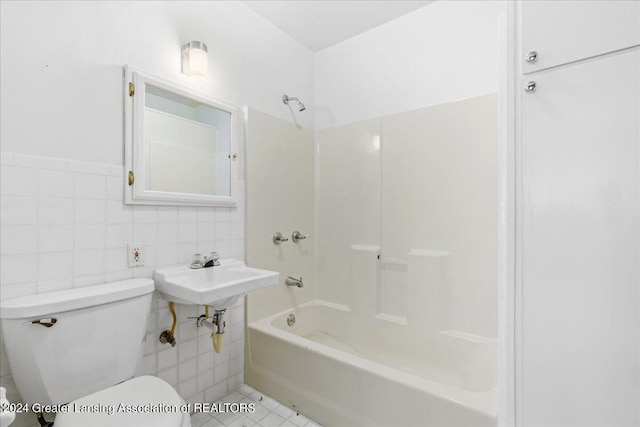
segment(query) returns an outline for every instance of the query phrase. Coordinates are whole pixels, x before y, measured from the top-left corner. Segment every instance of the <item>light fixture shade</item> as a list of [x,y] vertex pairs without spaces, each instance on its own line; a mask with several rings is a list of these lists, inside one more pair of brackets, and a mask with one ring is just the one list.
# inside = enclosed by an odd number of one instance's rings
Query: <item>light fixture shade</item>
[[183,45],[181,50],[182,54],[181,70],[183,74],[199,77],[206,77],[208,70],[208,50],[205,43],[198,41],[192,41]]

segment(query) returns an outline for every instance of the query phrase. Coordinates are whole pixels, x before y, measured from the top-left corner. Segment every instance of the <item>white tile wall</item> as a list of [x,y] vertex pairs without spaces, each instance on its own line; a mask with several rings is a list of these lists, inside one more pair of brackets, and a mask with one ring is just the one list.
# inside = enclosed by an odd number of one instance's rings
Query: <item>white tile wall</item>
[[[84,286],[136,277],[151,277],[155,268],[189,261],[192,253],[216,250],[224,257],[244,258],[244,199],[239,199],[239,208],[130,206],[123,204],[124,169],[120,166],[72,161],[2,152],[0,171],[0,290],[2,299]],[[243,300],[228,311],[226,343],[221,354],[214,354],[208,330],[196,328],[194,320],[185,320],[186,315],[196,315],[195,307],[176,305],[180,322],[177,335],[178,343],[174,348],[158,343],[158,334],[171,326],[171,318],[166,302],[155,296],[142,360],[137,373],[157,375],[176,387],[187,401],[217,400],[243,383],[243,349],[244,305]],[[10,400],[17,401],[18,397],[6,360],[4,342],[0,342],[0,383],[8,389]],[[145,267],[127,268],[126,245],[133,242],[142,244],[145,252]],[[239,183],[240,194],[244,194],[244,182]]]

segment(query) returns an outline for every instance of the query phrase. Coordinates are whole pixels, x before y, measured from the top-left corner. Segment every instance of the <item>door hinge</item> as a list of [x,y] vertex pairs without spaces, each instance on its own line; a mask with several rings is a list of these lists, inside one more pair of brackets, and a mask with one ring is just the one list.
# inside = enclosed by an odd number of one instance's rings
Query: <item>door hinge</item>
[[129,186],[133,185],[135,179],[134,174],[132,171],[129,171],[128,174],[128,182]]
[[130,82],[129,85],[129,96],[133,96],[135,93],[135,84],[132,82]]

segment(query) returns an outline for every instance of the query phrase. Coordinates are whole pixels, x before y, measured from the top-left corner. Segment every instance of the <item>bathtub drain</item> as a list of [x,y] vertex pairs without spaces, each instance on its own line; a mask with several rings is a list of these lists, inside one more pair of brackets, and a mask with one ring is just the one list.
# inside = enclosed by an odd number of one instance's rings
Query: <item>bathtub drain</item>
[[293,314],[289,314],[287,317],[287,325],[290,326],[294,325],[296,321],[295,315]]

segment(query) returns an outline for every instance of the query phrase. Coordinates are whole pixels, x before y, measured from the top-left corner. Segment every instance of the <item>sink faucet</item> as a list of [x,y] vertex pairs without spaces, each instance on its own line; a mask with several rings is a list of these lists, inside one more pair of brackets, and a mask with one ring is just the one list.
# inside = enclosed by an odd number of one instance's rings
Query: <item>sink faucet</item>
[[216,266],[220,266],[220,255],[216,252],[212,252],[202,260],[201,254],[194,254],[192,264],[191,262],[190,268],[195,269],[206,268]]
[[205,268],[216,266],[220,266],[220,257],[219,253],[214,251],[204,258],[203,265],[204,269]]

